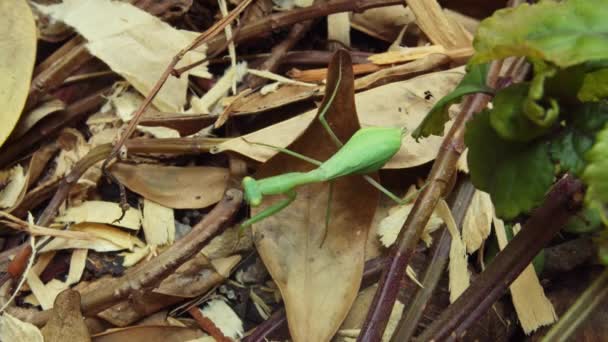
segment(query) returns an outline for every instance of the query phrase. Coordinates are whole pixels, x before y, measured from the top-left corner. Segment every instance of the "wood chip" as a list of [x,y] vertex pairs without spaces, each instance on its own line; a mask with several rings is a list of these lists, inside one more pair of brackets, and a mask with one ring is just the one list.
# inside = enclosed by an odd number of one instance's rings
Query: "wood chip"
[[[554,323],[558,317],[552,304],[546,296],[537,276],[532,264],[529,264],[511,285],[510,288],[512,300],[518,317],[523,330],[528,335],[540,327]],[[506,233],[503,221],[494,216],[493,220],[498,243],[501,250],[505,248],[508,242]],[[513,229],[514,234],[522,228],[517,224]]]

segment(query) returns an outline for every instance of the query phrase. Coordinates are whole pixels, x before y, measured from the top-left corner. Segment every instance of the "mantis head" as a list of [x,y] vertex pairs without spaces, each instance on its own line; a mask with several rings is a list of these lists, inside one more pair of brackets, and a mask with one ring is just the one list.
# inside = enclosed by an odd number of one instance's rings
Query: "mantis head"
[[257,181],[251,177],[247,176],[242,179],[242,184],[246,201],[252,206],[257,206],[261,203],[262,199],[262,194],[259,188]]

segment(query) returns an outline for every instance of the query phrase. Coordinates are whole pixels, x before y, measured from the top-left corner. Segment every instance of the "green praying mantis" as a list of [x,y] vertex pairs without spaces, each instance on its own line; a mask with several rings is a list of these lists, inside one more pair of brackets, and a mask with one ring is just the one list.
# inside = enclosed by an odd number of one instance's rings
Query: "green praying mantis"
[[[318,119],[333,141],[339,149],[333,156],[323,162],[307,157],[290,150],[256,142],[246,142],[268,147],[317,165],[317,168],[307,172],[291,172],[256,180],[248,176],[243,178],[242,183],[246,202],[253,207],[260,206],[265,195],[285,195],[285,199],[273,204],[241,224],[241,230],[277,213],[285,208],[294,201],[297,195],[295,189],[299,186],[314,183],[331,181],[337,178],[349,175],[358,174],[362,175],[366,181],[399,204],[407,203],[411,198],[401,199],[392,193],[367,174],[377,171],[393,157],[400,150],[404,129],[393,127],[369,127],[361,128],[344,144],[340,141],[327,122],[325,116],[337,93],[338,86],[335,86],[330,98],[320,112]],[[329,224],[330,206],[329,202],[326,218],[326,229]],[[340,84],[342,76],[340,67],[336,84]],[[331,201],[332,188],[330,183],[329,201]]]

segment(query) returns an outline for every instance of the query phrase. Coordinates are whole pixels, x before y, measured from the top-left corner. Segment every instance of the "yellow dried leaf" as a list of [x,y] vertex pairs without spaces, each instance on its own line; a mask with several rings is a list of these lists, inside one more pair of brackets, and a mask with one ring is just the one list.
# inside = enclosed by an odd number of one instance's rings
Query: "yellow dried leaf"
[[451,241],[449,260],[449,279],[450,301],[453,303],[468,287],[470,283],[470,278],[468,268],[468,263],[466,251],[463,243],[460,237],[460,234],[448,204],[443,199],[438,202],[436,210],[438,214],[446,224],[446,226],[452,238]]
[[[537,276],[533,265],[529,264],[513,282],[510,287],[512,301],[522,328],[527,335],[531,333],[542,326],[551,324],[557,321],[557,315],[552,304],[546,296]],[[508,243],[503,221],[493,215],[493,220],[496,234],[500,250],[504,249]],[[514,235],[520,230],[521,226],[517,223],[513,228]]]
[[375,54],[367,58],[373,63],[380,65],[397,63],[401,63],[418,59],[422,58],[434,53],[443,54],[446,52],[445,48],[440,45],[431,45],[429,46],[425,46],[406,48],[402,48],[397,51],[391,51],[383,53]]
[[133,230],[139,230],[141,223],[141,214],[139,210],[134,208],[129,208],[120,221],[115,221],[122,216],[122,210],[119,203],[100,201],[87,201],[78,206],[67,209],[65,213],[55,219],[56,222],[69,223],[80,223],[84,222],[93,223],[102,223],[109,224]]
[[37,39],[36,32],[36,26],[32,12],[26,0],[13,0],[9,1],[0,1],[0,13],[2,13],[2,20],[0,20],[0,76],[0,123],[0,146],[6,141],[21,116],[27,98],[36,56]]
[[[380,221],[378,229],[378,235],[380,240],[385,247],[390,247],[395,241],[413,206],[413,202],[409,204],[397,205],[389,210],[389,215]],[[430,235],[434,231],[440,227],[443,222],[441,218],[434,212],[431,217],[424,230],[423,239],[427,245],[430,245],[432,241]]]
[[91,249],[100,252],[106,252],[122,250],[126,249],[130,250],[137,246],[146,246],[143,242],[136,237],[118,228],[103,224],[85,222],[72,225],[70,230],[79,232],[83,232],[99,239],[93,240],[82,240],[59,238],[54,239],[41,249],[42,252],[55,250],[80,248],[81,249]]
[[146,241],[150,245],[164,245],[173,243],[175,236],[175,226],[173,209],[165,207],[153,201],[144,198],[143,219],[142,224]]
[[3,186],[0,192],[0,208],[7,208],[12,207],[16,204],[24,190],[27,184],[27,178],[21,165],[17,165],[8,171],[7,184]]
[[[183,48],[190,44],[199,33],[178,30],[154,16],[128,3],[108,0],[90,1],[66,0],[59,4],[48,6],[36,6],[40,11],[75,28],[88,41],[87,48],[93,54],[130,82],[140,93],[147,95],[173,57]],[[202,65],[188,72],[180,78],[170,76],[153,101],[154,105],[164,111],[180,111],[185,104],[188,79],[188,74],[211,78],[206,70],[206,66]],[[204,59],[206,47],[202,47],[185,55],[178,67]]]
[[462,232],[463,241],[467,248],[467,252],[470,254],[478,250],[490,233],[491,229],[492,219],[494,215],[494,208],[489,194],[478,190],[476,190],[471,200],[471,204],[467,210],[463,223]]
[[3,313],[0,317],[0,335],[3,341],[14,341],[43,342],[43,338],[42,334],[38,328],[32,324],[20,320],[7,313]]

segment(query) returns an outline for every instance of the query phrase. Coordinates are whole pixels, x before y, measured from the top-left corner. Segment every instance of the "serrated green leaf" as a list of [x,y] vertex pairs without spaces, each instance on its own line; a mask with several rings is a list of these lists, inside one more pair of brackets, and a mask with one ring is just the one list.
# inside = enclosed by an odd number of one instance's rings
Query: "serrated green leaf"
[[548,61],[560,67],[566,67],[586,62],[608,58],[608,6],[605,0],[571,0],[562,2],[544,1],[533,5],[523,4],[514,8],[503,9],[495,12],[490,18],[483,20],[478,28],[474,43],[476,53],[472,58],[470,63],[481,63],[510,56],[524,56]]
[[527,212],[537,205],[542,202],[545,193],[552,183],[554,168],[549,157],[548,144],[542,142],[524,143],[513,142],[502,139],[491,126],[489,112],[485,111],[478,114],[467,126],[465,136],[465,142],[469,149],[468,156],[468,163],[473,184],[479,189],[490,193],[498,215],[503,218],[510,219],[522,213]]
[[593,144],[593,138],[590,137],[580,132],[572,130],[570,130],[560,135],[551,141],[550,150],[552,159],[559,164],[561,172],[570,172],[576,175],[580,175],[586,164],[586,162],[584,158],[585,154]]
[[581,106],[578,106],[576,110],[572,114],[572,123],[575,128],[585,133],[595,136],[599,131],[603,129],[608,120],[608,102],[602,101],[603,102],[591,103],[587,103]]
[[421,123],[414,131],[412,135],[416,140],[431,135],[435,135],[442,136],[444,131],[444,125],[449,119],[449,114],[448,110],[451,105],[460,101],[463,96],[479,92],[492,93],[492,89],[488,88],[486,84],[486,79],[489,68],[489,64],[472,65],[461,81],[452,92],[442,98],[434,105]]
[[585,102],[590,101],[599,101],[607,97],[608,97],[608,69],[603,69],[586,74],[584,78],[583,83],[577,95],[580,100]]
[[528,100],[530,83],[519,83],[500,90],[496,95],[493,101],[493,108],[490,112],[490,122],[492,126],[503,139],[524,142],[529,141],[545,133],[547,129],[539,126],[530,120],[524,113],[524,105]]
[[586,159],[588,163],[584,171],[582,178],[588,186],[585,199],[588,206],[599,209],[604,222],[608,222],[608,124],[606,124],[602,130],[597,134],[595,143],[591,149],[586,153]]
[[599,102],[595,103],[590,103],[580,104],[567,111],[568,115],[564,131],[550,140],[550,148],[551,158],[560,165],[561,172],[570,172],[576,175],[580,176],[587,163],[585,156],[587,152],[592,146],[594,142],[596,134],[601,130],[608,121],[608,103],[604,102]]

